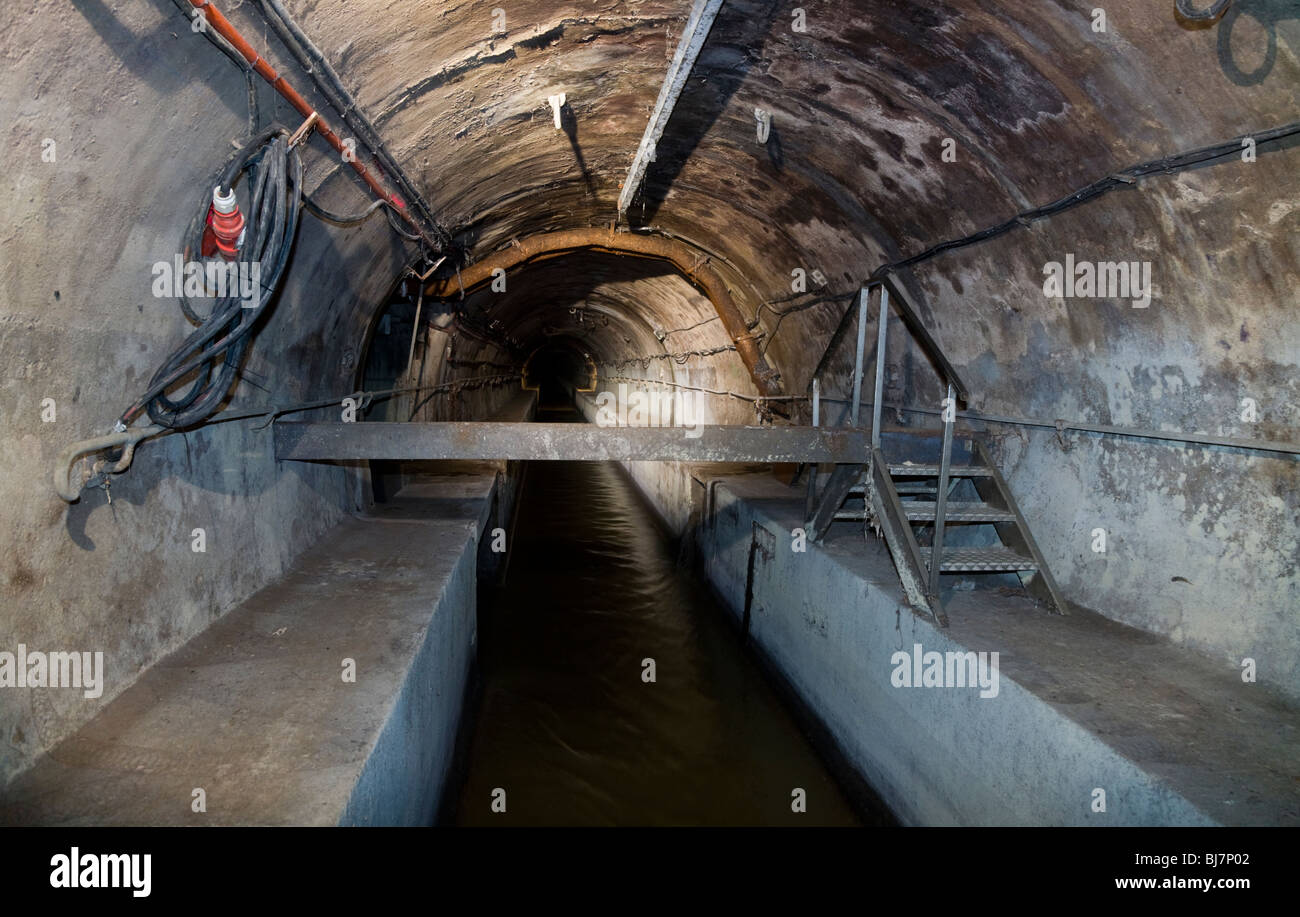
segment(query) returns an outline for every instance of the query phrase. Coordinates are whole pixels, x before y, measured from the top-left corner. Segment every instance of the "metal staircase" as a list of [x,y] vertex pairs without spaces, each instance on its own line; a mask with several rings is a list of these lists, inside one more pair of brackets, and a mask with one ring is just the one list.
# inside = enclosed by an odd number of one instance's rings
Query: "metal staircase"
[[[975,431],[955,432],[956,400],[967,395],[956,374],[891,283],[885,281],[863,289],[859,301],[857,353],[850,424],[857,427],[865,340],[866,308],[872,290],[880,291],[871,455],[867,465],[837,464],[819,495],[816,470],[811,468],[808,485],[807,528],[813,540],[821,540],[835,521],[860,522],[884,538],[909,601],[916,608],[927,610],[942,627],[949,623],[940,597],[942,575],[1012,573],[1051,609],[1064,615],[1068,608],[1003,477]],[[948,387],[942,410],[943,431],[882,430],[881,422],[886,332],[891,291],[905,324],[931,356]],[[814,384],[814,426],[819,422],[819,384]]]

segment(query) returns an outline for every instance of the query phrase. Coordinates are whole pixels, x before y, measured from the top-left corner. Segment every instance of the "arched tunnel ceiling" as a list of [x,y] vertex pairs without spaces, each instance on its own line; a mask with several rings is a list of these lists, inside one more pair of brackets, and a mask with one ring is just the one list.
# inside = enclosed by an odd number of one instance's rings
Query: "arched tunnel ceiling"
[[[579,253],[524,266],[501,293],[485,287],[469,294],[466,301],[503,326],[530,352],[553,336],[563,335],[585,342],[596,362],[610,362],[625,354],[647,354],[657,352],[670,333],[682,334],[718,321],[710,301],[667,264],[654,260],[613,255]],[[676,349],[683,339],[675,335],[671,344]]]
[[[747,315],[788,293],[792,267],[824,271],[831,290],[849,291],[879,263],[992,224],[1031,204],[1041,204],[1132,163],[1294,120],[1300,74],[1296,53],[1300,19],[1285,15],[1285,3],[1241,2],[1219,29],[1181,22],[1168,2],[1109,8],[1106,32],[1094,31],[1093,3],[1003,4],[982,1],[805,4],[806,31],[796,31],[793,3],[725,2],[665,133],[641,193],[629,212],[630,221],[689,239],[729,266]],[[505,31],[494,33],[494,4],[390,2],[379,16],[371,3],[324,2],[287,4],[333,62],[444,224],[478,257],[535,232],[607,224],[690,7],[686,2],[523,3],[504,6]],[[799,340],[773,344],[772,357],[792,381],[809,373],[806,335],[825,339],[837,316],[829,310],[813,315]],[[547,96],[567,95],[566,130],[554,129]],[[773,112],[767,143],[756,141],[754,108]],[[946,138],[955,140],[956,162],[942,161]],[[769,331],[773,313],[758,316]]]
[[[860,281],[883,262],[995,223],[1132,164],[1298,120],[1300,105],[1300,15],[1294,0],[1235,0],[1219,23],[1180,23],[1172,2],[933,0],[773,3],[727,0],[678,105],[631,219],[707,253],[791,393],[801,393]],[[70,442],[103,434],[192,327],[169,298],[151,294],[151,265],[170,259],[216,168],[248,134],[244,74],[184,21],[173,0],[29,0],[0,4],[6,88],[0,102],[8,149],[0,286],[0,400],[16,434],[0,442],[0,499],[11,513],[0,530],[0,603],[31,646],[112,646],[123,672],[135,672],[270,581],[354,507],[353,479],[341,469],[275,461],[266,423],[225,422],[150,441],[108,495],[96,490],[69,507],[48,486],[55,459]],[[901,280],[973,394],[971,408],[989,413],[1289,442],[1300,427],[1300,147],[1292,140],[1258,156],[1152,179],[993,241],[940,256]],[[476,262],[541,232],[607,226],[690,8],[688,0],[432,3],[427,0],[284,0],[377,125],[393,154]],[[995,430],[991,445],[1073,602],[1233,660],[1276,646],[1279,684],[1300,685],[1295,627],[1298,490],[1294,464],[1259,452],[1157,446],[1141,439],[1062,437],[1049,430]],[[379,219],[348,228],[304,218],[279,300],[250,349],[229,403],[234,412],[344,397],[357,389],[367,331],[414,250]],[[716,319],[658,341],[656,334],[710,318],[698,291],[679,276],[579,255],[518,272],[503,299],[471,294],[526,336],[568,310],[580,290],[611,323],[580,337],[611,363],[732,343]],[[1151,260],[1159,296],[1149,309],[1044,296],[1042,265],[1072,252],[1091,259]],[[0,708],[0,779],[60,738],[86,713],[75,696],[33,695]],[[734,352],[634,369],[725,393],[709,399],[710,422],[754,422],[754,404],[728,395],[750,384]],[[213,0],[261,52],[337,126],[337,116],[274,37],[253,0]],[[304,146],[309,187],[339,213],[364,208],[367,192],[330,148],[314,137]],[[924,402],[921,373],[893,358],[886,402]],[[446,348],[456,361],[505,363],[499,352],[467,335]],[[461,418],[490,416],[504,389],[467,389]],[[1102,526],[1123,544],[1099,574],[1086,537]],[[294,128],[302,119],[261,85],[262,117]],[[834,360],[821,391],[845,390],[852,347]],[[571,132],[553,128],[547,96],[567,94]],[[200,559],[183,536],[199,524],[218,534]],[[755,107],[774,113],[768,143],[755,142]],[[794,268],[825,275],[800,295],[790,289]],[[157,577],[181,555],[193,575]],[[39,421],[45,399],[58,402],[58,423]],[[1105,5],[1107,31],[1093,31],[1093,9]],[[1241,419],[1245,397],[1259,406],[1257,422]],[[955,140],[956,161],[942,161],[944,139]]]
[[[1217,24],[1184,23],[1167,2],[1108,8],[1105,31],[1096,30],[1093,3],[902,2],[789,4],[727,0],[695,65],[629,217],[635,226],[684,240],[712,261],[788,391],[801,392],[859,282],[883,262],[1001,221],[1027,205],[1044,203],[1133,163],[1296,120],[1300,21],[1290,0],[1237,0]],[[476,260],[544,231],[607,226],[691,5],[685,0],[495,4],[286,0],[289,9],[335,67],[441,221]],[[1284,302],[1300,274],[1292,151],[1143,182],[1141,194],[1116,194],[994,243],[943,256],[902,280],[954,363],[989,378],[988,360],[1017,365],[1021,377],[1071,347],[1096,353],[1080,374],[1143,373],[1143,350],[1111,346],[1134,334],[1186,343],[1226,360],[1219,376],[1241,375],[1236,353],[1218,353],[1251,301]],[[59,135],[68,161],[15,210],[14,239],[88,220],[100,243],[85,248],[75,273],[68,259],[17,259],[6,283],[19,313],[36,315],[53,289],[88,295],[77,277],[110,277],[100,294],[136,300],[147,287],[139,268],[169,256],[196,191],[244,128],[246,92],[238,69],[185,25],[171,0],[112,6],[100,0],[71,0],[77,15],[60,19],[54,1],[11,10],[7,58],[23,89],[7,102],[15,148],[39,148],[42,136]],[[379,220],[344,229],[306,219],[280,304],[247,368],[290,396],[315,397],[353,384],[365,328],[410,250]],[[1163,293],[1180,312],[1104,318],[1042,297],[1040,266],[1081,244],[1134,246],[1161,259]],[[257,3],[217,4],[262,53],[336,125],[339,119],[267,27]],[[305,146],[310,186],[339,210],[356,210],[366,189],[319,138]],[[113,331],[155,340],[129,359],[132,377],[143,376],[186,327],[180,316],[154,309],[118,317]],[[1279,311],[1255,311],[1260,324],[1251,340],[1274,377],[1286,369]],[[299,117],[262,86],[262,119],[296,126]],[[1043,410],[1081,412],[1096,396],[1059,404],[1061,391],[1042,390]],[[566,130],[553,128],[547,96],[567,95]],[[754,108],[772,111],[772,133],[762,145],[755,138]],[[735,339],[714,324],[692,343],[708,348]],[[1010,375],[980,392],[1020,392],[1024,379]],[[806,295],[791,294],[795,268],[814,278]],[[668,297],[651,324],[676,325]],[[1230,317],[1216,304],[1239,299]]]
[[[1122,165],[1291,118],[1296,98],[1238,87],[1220,74],[1215,32],[1184,28],[1165,3],[1112,13],[1108,34],[1090,31],[1092,4],[832,3],[807,5],[807,32],[792,30],[792,3],[725,2],[673,116],[632,219],[707,238],[710,247],[735,258],[782,244],[811,255],[818,241],[794,230],[867,236],[875,248],[904,250],[986,225],[991,218],[1058,195]],[[521,4],[506,7],[506,33],[493,36],[491,4],[389,4],[381,20],[366,3],[289,4],[337,65],[446,223],[492,246],[513,235],[607,222],[690,6],[680,2]],[[546,97],[566,92],[573,128],[554,131]],[[773,111],[773,132],[765,146],[755,140],[754,107]],[[956,164],[940,163],[940,143],[954,137],[961,152]],[[1237,30],[1247,60],[1254,56],[1249,17]],[[1296,77],[1294,53],[1272,64]]]

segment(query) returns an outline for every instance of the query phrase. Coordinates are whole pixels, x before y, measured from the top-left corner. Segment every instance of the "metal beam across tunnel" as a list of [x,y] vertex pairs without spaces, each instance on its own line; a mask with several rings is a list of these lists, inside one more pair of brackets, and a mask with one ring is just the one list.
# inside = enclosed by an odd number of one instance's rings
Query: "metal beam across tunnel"
[[868,430],[795,426],[604,427],[586,424],[479,422],[279,422],[273,427],[276,460],[488,460],[756,462],[767,463],[866,463],[871,436]]

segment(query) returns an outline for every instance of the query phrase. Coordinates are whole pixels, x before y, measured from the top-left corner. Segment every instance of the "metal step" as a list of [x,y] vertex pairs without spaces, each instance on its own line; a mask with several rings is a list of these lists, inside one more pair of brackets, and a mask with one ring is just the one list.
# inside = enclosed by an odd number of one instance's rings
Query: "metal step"
[[[1014,512],[978,502],[947,502],[945,512],[945,521],[950,522],[981,523],[1016,522],[1016,516]],[[935,517],[936,505],[934,501],[917,501],[906,501],[902,504],[907,520],[912,521],[934,521]]]
[[[934,464],[889,463],[888,469],[891,477],[937,477],[940,472],[940,465]],[[986,466],[952,465],[949,469],[949,477],[983,477],[992,476],[992,470]]]
[[906,483],[894,482],[894,491],[900,495],[923,494],[933,495],[937,493],[937,487],[930,485],[918,483]]
[[[934,494],[938,491],[935,486],[921,483],[902,483],[894,482],[895,492],[901,495],[908,494]],[[864,497],[865,493],[865,485],[858,484],[849,489],[850,496]]]
[[[1030,572],[1038,570],[1038,566],[1032,559],[1025,557],[1006,547],[972,548],[944,548],[940,572]],[[929,567],[931,551],[930,547],[921,547],[920,554],[923,562]]]
[[850,521],[865,522],[867,518],[867,514],[865,510],[861,511],[844,511],[842,510],[835,513],[833,517],[835,521]]

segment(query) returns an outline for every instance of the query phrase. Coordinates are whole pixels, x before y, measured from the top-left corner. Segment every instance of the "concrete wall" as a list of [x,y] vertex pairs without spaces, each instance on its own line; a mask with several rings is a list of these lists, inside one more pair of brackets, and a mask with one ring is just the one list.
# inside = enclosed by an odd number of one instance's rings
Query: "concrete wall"
[[[1300,325],[1294,319],[1300,300],[1300,210],[1290,204],[1300,196],[1292,150],[1245,163],[1237,155],[1214,167],[1151,183],[1141,194],[1118,195],[1093,210],[1078,210],[972,253],[960,253],[921,274],[936,311],[940,341],[969,373],[973,408],[989,413],[1179,431],[1252,440],[1294,442],[1300,425]],[[1001,427],[995,452],[1067,597],[1113,618],[1209,653],[1224,666],[1239,669],[1244,656],[1256,659],[1261,679],[1300,698],[1300,466],[1297,456],[1072,433],[1059,443],[1053,431]],[[1080,260],[1149,261],[1156,294],[1145,309],[1117,299],[1057,298],[1043,295],[1043,265],[1072,253]],[[1106,553],[1092,551],[1093,530],[1107,532]],[[1255,420],[1243,415],[1245,398],[1254,403]]]
[[[6,87],[0,111],[15,162],[3,194],[6,223],[0,284],[0,361],[9,368],[0,384],[0,415],[11,434],[0,443],[0,642],[10,652],[19,641],[36,650],[104,651],[107,671],[103,698],[92,703],[70,692],[6,690],[0,700],[0,781],[9,777],[93,715],[149,665],[281,573],[352,505],[352,489],[341,469],[276,466],[268,432],[242,421],[143,444],[131,473],[113,481],[111,506],[99,490],[68,507],[50,486],[56,454],[76,440],[104,433],[147,382],[157,364],[190,328],[173,301],[151,295],[152,263],[170,259],[210,177],[243,131],[243,81],[226,60],[197,55],[167,10],[151,3],[114,10],[87,2],[5,10]],[[244,408],[348,391],[347,348],[355,345],[347,313],[373,292],[358,267],[391,265],[394,253],[380,235],[342,257],[327,234],[306,231],[284,290],[231,404]],[[33,47],[33,29],[97,78],[70,78],[68,68]],[[191,551],[191,532],[205,529],[206,554]],[[54,399],[57,420],[42,423],[42,399]],[[55,140],[54,162],[42,161],[43,139]],[[308,278],[320,284],[308,294],[299,286]]]
[[[171,301],[152,297],[150,265],[175,255],[179,235],[246,123],[246,88],[240,71],[189,27],[170,1],[37,0],[0,9],[6,91],[0,101],[7,150],[0,243],[0,421],[0,643],[106,652],[111,670],[106,696],[278,573],[355,504],[356,492],[341,469],[276,466],[265,433],[241,423],[145,444],[109,507],[101,492],[68,509],[48,489],[52,458],[68,443],[105,431],[189,327]],[[880,263],[988,225],[1134,163],[1295,120],[1296,19],[1278,19],[1275,49],[1241,2],[1215,27],[1188,28],[1165,3],[1111,9],[1106,33],[1090,28],[1091,3],[990,9],[978,0],[906,0],[888,15],[838,0],[811,14],[804,33],[772,4],[736,0],[719,17],[630,221],[692,241],[722,275],[788,393],[804,393],[824,345],[862,280]],[[1297,424],[1298,175],[1294,142],[1282,150],[1160,178],[979,247],[945,255],[906,278],[939,341],[971,380],[977,410],[1291,439]],[[678,0],[625,5],[523,2],[510,8],[504,35],[476,3],[291,3],[472,261],[531,233],[606,223],[689,5]],[[1037,433],[1000,447],[1004,468],[1070,598],[1212,654],[1226,668],[1252,654],[1266,682],[1298,691],[1296,462],[1078,438],[1068,454]],[[516,284],[493,315],[532,348],[557,332],[588,348],[605,373],[753,394],[736,354],[708,351],[731,343],[684,280],[582,255]],[[282,296],[252,351],[229,407],[245,409],[352,392],[371,315],[413,250],[376,218],[357,228],[326,227],[306,217]],[[1159,296],[1149,309],[1045,299],[1041,266],[1064,255],[1152,260]],[[0,696],[0,780],[93,715],[96,706],[59,695]],[[307,144],[308,187],[329,207],[352,212],[370,199],[335,154],[315,139]],[[307,81],[246,2],[222,9],[316,106]],[[682,474],[644,469],[638,479],[681,524]],[[754,422],[752,404],[709,394],[717,422]],[[263,119],[294,127],[302,120],[261,86]],[[567,129],[553,129],[546,96],[569,93]],[[1107,528],[1115,549],[1100,559],[1083,542],[1095,527]],[[438,407],[462,415],[492,408],[487,393]],[[753,108],[773,110],[773,136],[756,143]],[[457,359],[502,361],[491,346],[467,346]],[[1242,397],[1257,401],[1261,420],[1246,427],[1238,417]],[[826,381],[847,380],[851,353],[838,354]],[[609,319],[597,327],[575,323],[578,306]],[[188,550],[194,527],[208,531],[207,554]],[[918,370],[900,392],[927,401]],[[824,278],[795,292],[792,270]],[[55,399],[57,421],[41,422],[43,399]],[[955,140],[956,162],[941,157],[945,139]]]
[[427,479],[395,501],[344,521],[292,564],[285,577],[250,597],[179,649],[152,666],[93,718],[0,790],[0,823],[20,825],[236,825],[431,824],[447,779],[476,641],[476,554],[494,496],[496,475],[489,471]]
[[[1211,820],[1181,796],[1004,676],[997,697],[984,698],[975,690],[904,690],[891,685],[892,654],[920,642],[928,652],[987,650],[983,645],[963,645],[904,606],[888,555],[875,550],[874,578],[865,579],[818,545],[801,554],[792,551],[791,529],[799,525],[795,499],[778,504],[764,491],[725,482],[715,488],[714,513],[698,536],[705,573],[730,612],[741,621],[747,593],[753,593],[747,634],[834,736],[840,749],[903,823],[933,825],[1211,824]],[[750,546],[758,526],[773,537],[756,555],[752,581],[748,581]],[[1105,816],[1089,810],[1090,792],[1104,786],[1112,803]],[[864,545],[855,538],[852,549],[860,555]]]
[[[191,329],[172,299],[152,296],[152,264],[173,259],[186,224],[210,188],[212,175],[248,129],[244,77],[184,21],[169,0],[111,7],[94,0],[4,8],[5,87],[0,116],[14,160],[2,192],[6,220],[0,252],[0,417],[9,431],[0,447],[0,644],[11,652],[20,641],[35,650],[104,651],[107,671],[103,698],[92,702],[70,692],[5,691],[0,697],[0,782],[89,719],[150,665],[267,583],[356,506],[361,493],[341,467],[276,464],[269,431],[243,420],[144,443],[130,472],[113,480],[112,503],[97,489],[70,507],[55,495],[50,484],[56,454],[74,441],[102,434],[144,387],[160,361]],[[347,230],[304,217],[282,292],[252,348],[227,408],[238,411],[344,395],[353,390],[369,317],[409,255],[380,218]],[[353,211],[368,196],[321,155],[307,156],[308,185],[327,207]],[[262,121],[297,126],[301,118],[261,86]],[[195,528],[205,531],[206,553],[190,550]],[[55,420],[43,422],[43,399],[54,399]]]
[[432,825],[446,788],[463,711],[462,705],[476,648],[476,537],[481,541],[490,501],[486,501],[471,536],[456,556],[417,652],[412,658],[369,755],[338,823],[347,826],[384,825]]

